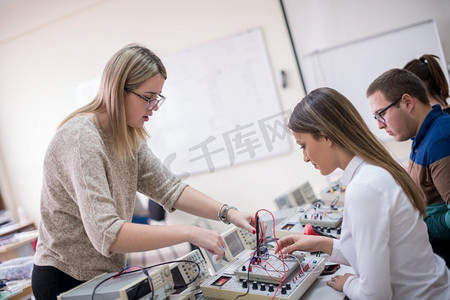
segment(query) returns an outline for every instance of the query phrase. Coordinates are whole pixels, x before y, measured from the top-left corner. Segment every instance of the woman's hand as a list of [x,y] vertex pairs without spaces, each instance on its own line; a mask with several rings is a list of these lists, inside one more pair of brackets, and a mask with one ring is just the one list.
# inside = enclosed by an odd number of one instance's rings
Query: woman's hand
[[[223,208],[225,204],[223,204],[214,200],[210,197],[189,186],[187,186],[180,195],[174,206],[175,208],[190,214],[196,215],[196,216],[213,220],[217,220],[219,210]],[[256,225],[254,219],[254,214],[238,211],[235,209],[229,209],[227,213],[226,218],[228,221],[236,226],[252,232],[256,231]],[[264,222],[260,222],[261,233],[265,236],[266,226]]]
[[[254,218],[254,214],[253,214],[246,212],[241,212],[234,209],[230,209],[227,214],[227,220],[231,223],[238,227],[242,228],[249,231],[249,232],[256,233],[256,224]],[[259,234],[264,237],[265,237],[266,229],[266,225],[263,221],[259,221],[259,230],[260,230]]]
[[331,280],[327,282],[327,285],[331,286],[333,288],[338,291],[343,292],[343,287],[348,278],[353,274],[347,273],[343,274],[345,275],[335,275],[335,276],[331,278]]
[[188,237],[188,241],[198,247],[203,248],[213,254],[217,256],[217,259],[219,259],[225,255],[226,244],[222,237],[218,232],[212,230],[201,228],[196,226],[192,226],[188,231],[189,232]]
[[293,234],[283,238],[279,240],[275,249],[275,253],[280,252],[290,254],[295,251],[303,251],[310,252],[321,251],[326,253],[331,254],[332,248],[332,242],[331,238],[319,236],[304,235],[298,234]]

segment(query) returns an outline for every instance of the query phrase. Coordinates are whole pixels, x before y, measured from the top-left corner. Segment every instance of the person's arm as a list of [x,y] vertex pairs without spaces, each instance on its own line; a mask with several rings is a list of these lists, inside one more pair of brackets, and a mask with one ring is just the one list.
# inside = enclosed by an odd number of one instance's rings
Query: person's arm
[[330,255],[330,261],[346,265],[350,265],[349,261],[347,259],[342,253],[341,249],[341,245],[340,240],[334,239],[333,240],[332,251]]
[[278,241],[275,249],[275,253],[281,252],[290,254],[295,251],[299,251],[314,252],[320,251],[331,255],[333,248],[333,239],[328,237],[321,236],[317,236],[294,234],[292,234],[282,238]]
[[356,186],[348,187],[346,191],[346,209],[347,225],[350,230],[353,245],[344,245],[345,241],[341,241],[342,248],[349,247],[354,247],[355,257],[348,259],[357,273],[358,274],[348,277],[344,285],[343,292],[351,299],[372,299],[375,294],[377,299],[388,299],[392,298],[390,270],[390,254],[389,241],[391,221],[390,218],[390,205],[389,200],[392,196],[388,195],[390,191],[384,191],[383,187],[375,187],[363,185]]
[[[202,193],[194,188],[187,186],[180,195],[174,207],[187,213],[212,220],[218,220],[218,214],[223,204]],[[253,216],[252,214],[246,212],[242,212],[235,209],[229,209],[226,218],[230,223],[247,230],[251,232],[256,229],[251,225],[254,225]]]
[[[138,185],[138,190],[159,203],[169,212],[178,209],[193,215],[214,220],[218,220],[219,211],[223,208],[223,204],[187,185],[175,177],[156,157],[148,147],[148,145],[144,144],[139,148],[138,155],[139,166]],[[235,209],[229,209],[226,215],[226,220],[235,225],[251,232],[255,230],[254,225],[253,215],[247,212],[242,212]],[[262,232],[265,232],[265,224],[262,223]],[[228,204],[233,207],[233,202]]]
[[[226,245],[221,236],[218,232],[189,225],[163,226],[152,225],[152,226],[130,223],[125,223],[122,227],[117,236],[116,240],[111,247],[111,252],[131,252],[151,250],[169,246],[185,242],[189,242],[199,247],[204,248],[219,256],[223,255],[223,249]],[[187,186],[180,195],[173,208],[204,218],[218,220],[217,214],[223,205],[204,194],[188,186]],[[227,216],[227,220],[232,223],[245,229],[250,230],[255,229],[249,224],[252,217],[250,214],[239,212],[233,209],[229,209]]]
[[226,245],[222,237],[218,232],[211,230],[189,225],[145,225],[125,222],[119,231],[115,241],[109,251],[122,253],[144,251],[153,250],[185,242],[189,242],[199,247],[206,249],[219,256],[223,256],[223,249]]
[[427,215],[424,219],[427,225],[429,236],[434,239],[450,239],[450,205],[445,205],[445,203],[438,203],[440,204],[427,205]]
[[[439,159],[431,164],[429,168],[431,173],[432,180],[435,187],[442,199],[445,204],[450,205],[450,154],[449,152],[447,156]],[[433,148],[434,149],[440,146],[439,145],[435,145]],[[447,145],[441,147],[450,147],[448,142]],[[450,149],[446,151],[450,152]]]
[[[450,161],[450,154],[432,163],[429,167],[433,183],[444,203],[437,205],[432,205],[427,208],[428,217],[424,217],[428,227],[428,231],[431,238],[442,239],[450,239]],[[448,147],[448,142],[441,140],[434,144],[432,149],[433,153],[441,153],[442,149],[447,149],[444,151],[450,151],[445,147]]]

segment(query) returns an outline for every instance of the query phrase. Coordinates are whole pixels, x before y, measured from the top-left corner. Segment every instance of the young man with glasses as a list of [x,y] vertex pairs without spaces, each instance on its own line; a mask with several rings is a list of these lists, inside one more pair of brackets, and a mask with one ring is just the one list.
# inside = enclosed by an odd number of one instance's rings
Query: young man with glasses
[[383,129],[397,141],[405,141],[412,138],[412,146],[408,170],[410,175],[423,192],[427,207],[427,214],[425,218],[431,243],[434,251],[445,259],[448,267],[450,264],[450,115],[444,113],[439,106],[431,107],[424,84],[417,76],[407,70],[397,69],[391,69],[374,80],[368,88],[366,94],[369,100],[372,111],[380,129]]

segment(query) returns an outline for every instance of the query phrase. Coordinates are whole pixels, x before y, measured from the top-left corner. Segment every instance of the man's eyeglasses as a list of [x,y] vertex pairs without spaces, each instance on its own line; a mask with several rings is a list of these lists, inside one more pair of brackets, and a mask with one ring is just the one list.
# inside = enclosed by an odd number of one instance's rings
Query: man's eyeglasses
[[154,109],[157,104],[160,108],[166,99],[166,97],[161,94],[154,94],[156,95],[156,99],[152,99],[145,96],[139,94],[130,89],[126,88],[125,89],[125,90],[139,97],[144,100],[148,102],[146,109],[150,111]]
[[388,109],[396,105],[402,99],[403,95],[402,96],[387,106],[386,107],[375,114],[373,115],[374,119],[383,124],[387,123],[383,116]]

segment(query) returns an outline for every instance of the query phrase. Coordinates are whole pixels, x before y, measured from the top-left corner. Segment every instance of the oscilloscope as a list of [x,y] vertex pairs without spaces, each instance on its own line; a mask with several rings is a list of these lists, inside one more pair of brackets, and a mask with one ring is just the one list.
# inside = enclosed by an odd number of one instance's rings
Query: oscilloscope
[[227,246],[225,249],[225,254],[222,259],[217,261],[215,258],[215,256],[205,249],[201,249],[201,253],[202,253],[212,273],[216,272],[222,268],[234,258],[247,249],[254,249],[256,246],[256,237],[252,234],[246,230],[238,227],[234,227],[225,232],[221,234]]

